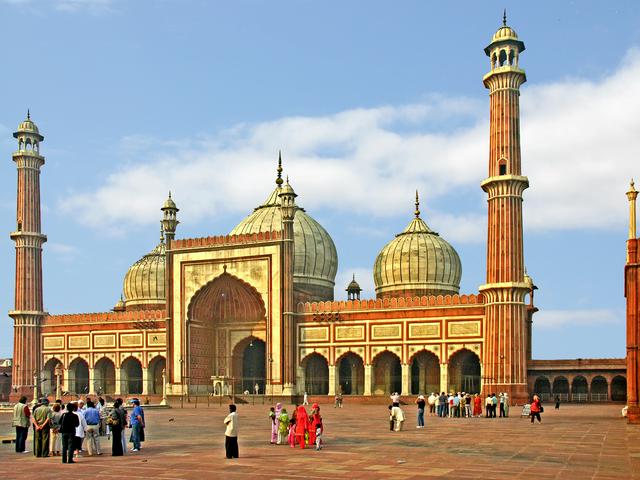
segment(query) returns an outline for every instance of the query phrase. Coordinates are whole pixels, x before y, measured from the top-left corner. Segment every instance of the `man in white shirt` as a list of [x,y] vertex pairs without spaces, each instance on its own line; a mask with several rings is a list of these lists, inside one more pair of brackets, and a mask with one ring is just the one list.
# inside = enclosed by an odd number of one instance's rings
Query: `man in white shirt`
[[230,414],[224,419],[224,424],[226,425],[225,438],[226,459],[239,458],[239,454],[237,437],[238,433],[238,415],[236,411],[236,405],[232,404],[229,407]]

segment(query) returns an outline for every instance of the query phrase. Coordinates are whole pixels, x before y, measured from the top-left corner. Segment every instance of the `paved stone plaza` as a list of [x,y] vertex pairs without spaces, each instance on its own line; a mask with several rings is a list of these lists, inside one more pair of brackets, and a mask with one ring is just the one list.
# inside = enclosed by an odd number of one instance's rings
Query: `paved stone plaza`
[[[293,449],[288,446],[269,445],[270,430],[267,405],[240,405],[240,460],[224,460],[222,420],[227,412],[226,406],[160,410],[147,409],[147,441],[142,452],[122,457],[110,457],[110,443],[103,437],[105,455],[98,457],[83,457],[78,465],[62,465],[59,457],[36,459],[30,454],[16,455],[13,445],[0,445],[0,477],[8,479],[49,478],[131,478],[177,479],[182,478],[322,478],[343,479],[366,478],[407,479],[429,478],[538,479],[613,479],[640,478],[640,427],[629,426],[619,417],[620,405],[563,405],[558,413],[548,404],[541,424],[532,426],[527,419],[517,417],[521,409],[512,409],[512,417],[507,419],[443,419],[427,417],[425,430],[415,429],[414,405],[404,406],[409,418],[402,433],[388,432],[388,411],[385,405],[348,405],[348,399],[343,409],[337,411],[330,405],[323,405],[321,411],[324,417],[326,446],[322,451]],[[0,414],[0,433],[10,432],[10,414]],[[30,432],[28,446],[32,451]]]

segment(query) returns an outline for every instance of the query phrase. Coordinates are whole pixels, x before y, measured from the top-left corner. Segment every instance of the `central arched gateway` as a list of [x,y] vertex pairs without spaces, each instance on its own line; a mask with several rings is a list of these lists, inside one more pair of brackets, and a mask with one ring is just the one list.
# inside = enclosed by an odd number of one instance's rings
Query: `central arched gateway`
[[266,346],[264,341],[254,337],[250,337],[238,343],[234,349],[233,362],[233,368],[236,384],[242,393],[246,391],[251,393],[255,393],[255,385],[258,384],[258,393],[265,393],[266,381]]
[[[249,377],[258,382],[261,393],[265,391],[265,342],[253,337],[242,340],[234,347],[231,339],[241,331],[246,331],[248,336],[266,329],[266,308],[260,293],[250,284],[227,272],[224,266],[224,272],[213,280],[207,283],[194,294],[188,308],[187,320],[188,350],[187,375],[190,386],[209,386],[212,376],[233,376],[237,378],[236,387],[253,392],[254,383],[249,386]],[[240,378],[247,377],[246,382]],[[243,348],[238,349],[241,343]]]

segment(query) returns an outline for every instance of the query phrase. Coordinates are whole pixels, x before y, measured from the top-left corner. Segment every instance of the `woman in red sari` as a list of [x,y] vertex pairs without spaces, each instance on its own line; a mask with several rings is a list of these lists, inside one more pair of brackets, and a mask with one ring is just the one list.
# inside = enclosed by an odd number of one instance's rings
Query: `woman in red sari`
[[305,434],[309,429],[310,425],[308,415],[304,406],[300,405],[297,409],[296,414],[296,418],[295,431],[296,441],[299,443],[301,448],[304,449],[305,447]]
[[319,420],[321,424],[319,413],[319,406],[317,403],[313,403],[311,413],[309,421],[309,445],[315,445],[316,429],[316,424]]
[[472,416],[474,417],[478,416],[479,418],[482,414],[482,398],[477,394],[476,394],[473,399],[473,409]]

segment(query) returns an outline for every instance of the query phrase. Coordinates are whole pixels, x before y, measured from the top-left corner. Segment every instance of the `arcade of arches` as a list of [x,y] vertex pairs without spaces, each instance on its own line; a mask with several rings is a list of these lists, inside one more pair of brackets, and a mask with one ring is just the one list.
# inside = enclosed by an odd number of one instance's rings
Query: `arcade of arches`
[[[58,358],[51,358],[45,363],[42,373],[42,394],[50,396],[65,395],[85,395],[89,394],[104,395],[163,395],[163,373],[166,367],[166,359],[161,356],[156,356],[144,367],[138,358],[131,356],[122,361],[117,369],[112,360],[106,357],[99,358],[91,368],[85,359],[79,357],[73,360],[66,368]],[[59,385],[60,391],[57,391]]]
[[627,384],[625,375],[606,373],[589,375],[581,374],[570,375],[564,374],[554,375],[540,375],[535,377],[532,392],[537,394],[544,400],[551,400],[557,397],[562,401],[587,402],[610,401],[626,401]]
[[[448,364],[441,365],[436,355],[426,350],[419,351],[412,356],[409,364],[403,365],[396,354],[387,350],[378,353],[369,364],[365,364],[362,358],[354,352],[347,352],[337,359],[334,365],[330,365],[326,358],[318,352],[311,353],[302,360],[300,370],[305,392],[312,395],[332,395],[339,391],[345,395],[370,395],[385,396],[396,391],[404,395],[445,391],[479,393],[481,388],[480,361],[477,355],[469,350],[463,349],[452,355]],[[441,375],[448,370],[449,375]]]

